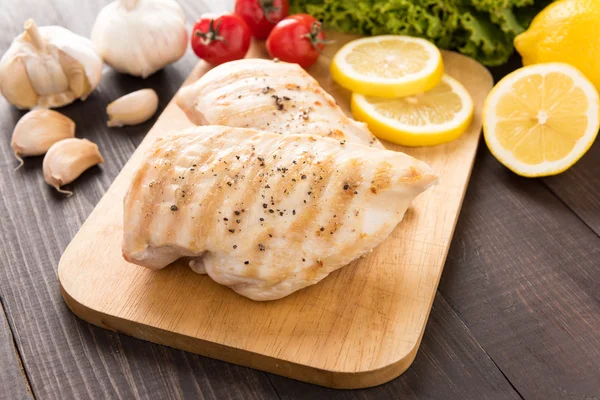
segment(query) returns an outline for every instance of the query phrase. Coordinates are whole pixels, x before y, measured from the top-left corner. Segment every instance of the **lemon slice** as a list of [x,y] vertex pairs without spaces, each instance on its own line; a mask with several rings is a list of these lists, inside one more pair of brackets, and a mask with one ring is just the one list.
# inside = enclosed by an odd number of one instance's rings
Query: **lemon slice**
[[367,123],[370,130],[378,137],[405,146],[428,146],[440,144],[456,139],[466,130],[472,120],[473,110],[473,102],[467,90],[456,80],[445,74],[440,83],[429,91],[420,94],[393,99],[387,98],[364,96],[356,93],[352,94],[351,105],[352,113],[356,119]]
[[559,63],[547,63],[534,65],[522,68],[508,75],[499,82],[485,101],[483,123],[485,140],[491,152],[500,162],[519,175],[529,177],[554,175],[564,171],[577,162],[590,147],[597,135],[599,127],[599,95],[592,83],[577,69],[567,64]]
[[342,86],[354,92],[368,95],[386,97],[397,97],[410,95],[431,89],[439,83],[443,75],[443,64],[440,51],[435,45],[428,41],[423,39],[405,36],[386,35],[365,38],[352,41],[343,46],[334,56],[330,68],[333,79]]

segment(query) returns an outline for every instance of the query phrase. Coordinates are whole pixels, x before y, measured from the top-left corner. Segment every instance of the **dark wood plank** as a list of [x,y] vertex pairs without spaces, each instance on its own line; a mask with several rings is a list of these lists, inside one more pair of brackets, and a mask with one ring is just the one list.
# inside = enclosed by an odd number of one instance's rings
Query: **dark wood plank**
[[280,377],[271,374],[270,378],[278,394],[284,399],[314,399],[318,398],[337,399],[483,399],[520,399],[519,395],[511,386],[441,295],[437,294],[427,325],[419,352],[412,366],[402,375],[389,383],[372,388],[356,390],[342,390],[326,389]]
[[588,152],[570,169],[559,175],[542,179],[544,184],[556,195],[592,229],[596,234],[600,236],[600,140],[597,139]]
[[[108,102],[122,94],[143,87],[155,87],[161,98],[161,108],[165,106],[196,62],[195,56],[188,53],[184,59],[146,80],[124,77],[107,71],[99,88],[85,103],[78,102],[60,110],[77,122],[77,136],[88,138],[98,144],[107,162],[102,166],[90,169],[70,187],[76,192],[72,198],[66,199],[53,191],[44,183],[41,172],[41,157],[27,160],[24,169],[13,171],[15,164],[9,145],[12,128],[22,114],[0,99],[0,131],[5,133],[0,143],[0,213],[2,220],[0,231],[0,253],[3,259],[0,271],[0,292],[14,328],[15,339],[22,353],[24,365],[30,377],[34,393],[41,399],[99,398],[220,398],[275,398],[276,394],[264,373],[140,341],[100,329],[78,320],[65,306],[60,295],[55,269],[63,250],[134,150],[133,141],[140,140],[153,122],[126,129],[109,130],[106,126],[105,108]],[[101,3],[93,1],[75,2],[64,0],[57,2],[29,1],[0,2],[0,52],[7,48],[12,37],[19,33],[26,18],[33,17],[41,24],[60,24],[81,34],[88,34]],[[191,1],[188,10],[200,14],[208,4]]]
[[0,400],[19,399],[33,399],[28,387],[27,379],[21,366],[19,356],[15,347],[12,334],[1,303],[0,304],[0,359],[2,362],[0,369]]
[[525,398],[559,399],[564,398],[600,398],[600,239],[545,187],[538,181],[518,177],[499,164],[483,146],[477,159],[440,286],[440,291],[508,379]]

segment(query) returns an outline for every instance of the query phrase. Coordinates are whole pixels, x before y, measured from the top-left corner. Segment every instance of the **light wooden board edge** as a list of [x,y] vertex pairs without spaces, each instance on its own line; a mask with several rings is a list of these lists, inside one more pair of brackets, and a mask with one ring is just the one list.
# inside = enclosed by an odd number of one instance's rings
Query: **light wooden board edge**
[[[61,277],[61,269],[59,264],[59,280],[63,297],[67,305],[77,316],[97,326],[126,334],[141,339],[177,348],[199,354],[289,377],[324,386],[336,388],[360,388],[378,385],[393,379],[403,373],[411,364],[415,357],[423,335],[425,324],[421,327],[419,336],[414,346],[396,361],[377,369],[356,372],[334,371],[316,368],[229,346],[208,341],[194,337],[180,334],[152,326],[131,321],[112,315],[104,313],[80,302],[71,296],[63,285]],[[194,80],[208,68],[200,62],[184,85]],[[459,208],[454,217],[452,228],[453,233],[466,189],[467,183],[462,188]],[[430,313],[434,295],[429,299],[425,323]],[[469,177],[471,172],[475,157],[475,151],[469,161]],[[449,247],[449,242],[444,251],[443,258],[445,262]],[[177,107],[172,101],[165,110],[165,114],[172,107]],[[436,288],[439,281],[443,268],[440,268],[436,281]],[[480,67],[488,73],[491,89],[492,79],[486,69]]]
[[390,381],[405,372],[415,359],[422,337],[422,333],[417,344],[401,359],[380,369],[350,373],[344,372],[325,370],[272,357],[212,342],[135,322],[100,312],[84,305],[73,299],[61,285],[61,293],[66,304],[73,313],[83,320],[101,328],[128,335],[136,338],[220,360],[326,387],[341,389],[356,389],[376,386]]

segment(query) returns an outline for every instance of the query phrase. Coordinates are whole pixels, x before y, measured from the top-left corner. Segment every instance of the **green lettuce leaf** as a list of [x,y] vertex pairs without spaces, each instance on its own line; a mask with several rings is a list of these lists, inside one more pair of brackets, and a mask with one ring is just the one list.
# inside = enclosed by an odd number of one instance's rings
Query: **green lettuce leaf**
[[310,14],[323,22],[328,29],[367,35],[399,34],[423,37],[430,40],[442,48],[456,50],[474,58],[489,66],[499,65],[507,61],[513,51],[513,38],[526,29],[534,15],[553,0],[319,0],[290,0],[291,13],[303,12]]

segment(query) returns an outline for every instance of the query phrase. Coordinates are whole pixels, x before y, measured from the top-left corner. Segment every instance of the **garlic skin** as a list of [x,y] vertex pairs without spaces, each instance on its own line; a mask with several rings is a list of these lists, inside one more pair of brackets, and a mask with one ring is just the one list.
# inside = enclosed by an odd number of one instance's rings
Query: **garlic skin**
[[185,27],[185,17],[182,10],[175,0],[116,0],[103,8],[98,15],[92,30],[91,39],[104,61],[118,71],[140,77],[145,78],[169,64],[174,62],[183,56],[187,48],[187,31]]
[[57,26],[38,27],[32,19],[25,22],[25,32],[16,37],[7,51],[0,60],[0,93],[11,103],[19,109],[30,109],[36,106],[44,108],[55,108],[69,104],[78,99],[85,100],[100,82],[102,71],[102,60],[95,50],[91,41],[64,28]]
[[136,125],[145,122],[154,115],[158,107],[158,97],[155,91],[151,89],[143,89],[125,95],[110,103],[107,107],[107,112],[109,119],[107,123],[108,127],[121,127],[125,125]]
[[73,181],[78,177],[86,170],[92,166],[104,162],[97,145],[87,139],[69,138],[58,142],[51,146],[44,158],[43,163],[43,171],[45,182],[52,186],[61,193],[71,196],[73,192],[61,189],[60,187]]
[[24,164],[22,157],[42,155],[46,153],[53,144],[64,139],[73,138],[75,133],[75,123],[69,118],[53,110],[41,109],[36,109],[27,113],[19,120],[14,129],[11,142],[11,147],[16,157],[20,163],[16,169],[19,169]]

